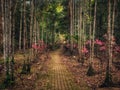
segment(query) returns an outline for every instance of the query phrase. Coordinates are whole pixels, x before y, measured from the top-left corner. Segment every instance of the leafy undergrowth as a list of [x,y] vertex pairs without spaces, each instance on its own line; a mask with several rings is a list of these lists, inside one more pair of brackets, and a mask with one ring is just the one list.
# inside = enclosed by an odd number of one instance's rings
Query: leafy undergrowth
[[93,90],[95,89],[96,90],[96,89],[99,90],[120,90],[120,70],[116,69],[113,65],[111,72],[112,72],[112,79],[114,84],[113,87],[107,88],[100,88],[100,85],[104,82],[106,70],[106,62],[102,63],[104,64],[102,66],[97,58],[95,58],[93,64],[93,68],[95,71],[95,75],[91,76],[87,76],[86,73],[87,75],[87,71],[89,67],[89,64],[87,60],[86,59],[83,65],[80,64],[82,63],[78,63],[78,61],[74,59],[75,55],[73,58],[66,56],[64,56],[63,59],[62,59],[64,64],[67,65],[68,69],[69,70],[73,73],[75,81],[77,81],[75,82],[81,86],[79,87],[83,87],[83,85],[87,87],[89,87]]
[[[23,76],[21,82],[21,84],[23,88],[23,90],[39,90],[37,89],[39,85],[39,88],[42,88],[45,82],[43,79],[41,80],[42,77],[43,78],[47,77],[46,70],[44,65],[47,63],[46,60],[46,55],[44,54],[40,56],[37,62],[33,63],[32,68],[31,66],[32,69],[30,74],[29,75],[25,75],[25,78],[23,74]],[[21,87],[17,87],[19,86],[15,85],[17,86],[15,90],[17,89],[18,90],[18,88],[20,88],[20,90],[22,90]],[[18,81],[18,85],[20,82],[20,81]]]
[[[18,53],[16,54],[15,55],[15,67],[14,65],[15,69],[15,74],[14,72],[15,78],[15,84],[11,87],[10,87],[7,89],[5,90],[34,90],[36,86],[35,84],[37,83],[34,83],[38,81],[37,80],[43,76],[46,76],[44,75],[40,75],[42,71],[46,71],[42,69],[44,68],[43,67],[46,62],[47,58],[46,59],[46,54],[39,55],[39,57],[31,62],[31,72],[28,74],[21,74],[22,66],[24,60],[26,59],[23,54]],[[0,90],[3,89],[4,89],[4,85],[2,85],[3,80],[4,82],[5,77],[4,68],[3,68],[0,75]],[[3,64],[0,65],[4,66]]]

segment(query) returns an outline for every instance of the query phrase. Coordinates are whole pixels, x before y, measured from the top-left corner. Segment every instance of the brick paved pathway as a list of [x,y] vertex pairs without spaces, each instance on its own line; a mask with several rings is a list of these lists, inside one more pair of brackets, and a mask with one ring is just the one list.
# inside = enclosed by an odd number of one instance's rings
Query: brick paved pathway
[[48,77],[49,83],[49,85],[52,87],[48,90],[80,90],[78,86],[74,83],[74,80],[72,74],[67,70],[66,66],[62,63],[61,58],[62,60],[59,49],[58,51],[56,51],[50,54],[51,58],[51,60],[49,66],[49,75],[51,76]]

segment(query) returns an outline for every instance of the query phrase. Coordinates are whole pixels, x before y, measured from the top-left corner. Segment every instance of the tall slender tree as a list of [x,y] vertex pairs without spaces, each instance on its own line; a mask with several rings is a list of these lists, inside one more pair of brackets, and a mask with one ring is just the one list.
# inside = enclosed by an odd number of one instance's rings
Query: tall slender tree
[[[35,1],[31,0],[31,4],[30,2],[31,6],[30,19],[30,45],[29,45],[31,49],[30,50],[30,56],[33,56],[33,50],[32,45],[33,41],[32,37],[33,39],[33,33],[34,23],[33,25],[34,21],[34,2]],[[32,59],[32,57],[29,58]],[[31,60],[30,59],[30,61],[31,61]]]
[[[87,73],[88,76],[90,76],[94,75],[93,63],[92,63],[94,59],[94,50],[95,48],[94,43],[95,39],[96,25],[96,18],[97,4],[97,0],[95,0],[94,13],[94,17],[93,26],[93,30],[91,30],[91,21],[90,24],[89,30],[90,29],[89,31],[90,35],[90,63]],[[91,13],[90,11],[90,15],[91,17]],[[91,5],[90,4],[90,6],[91,6]]]
[[115,13],[116,9],[116,4],[117,0],[114,0],[113,8],[112,15],[112,26],[111,30],[112,28],[111,33],[111,56],[110,54],[112,61],[111,59],[111,64],[112,66],[113,56],[113,50],[114,40],[113,39],[115,38],[114,35],[115,21],[115,17],[116,11]]
[[71,49],[71,53],[73,50],[73,37],[72,39],[73,35],[73,0],[70,0],[69,2],[70,14],[70,39]]
[[23,19],[23,3],[21,3],[21,14],[20,25],[19,38],[19,49],[21,52],[22,44],[22,31]]
[[24,21],[24,25],[23,38],[23,50],[25,54],[26,46],[26,38],[27,40],[26,35],[27,31],[26,20],[26,0],[23,0],[23,4],[24,8],[23,7],[24,12],[23,15]]
[[92,39],[92,48],[91,46],[92,50],[92,55],[91,53],[92,57],[91,55],[92,58],[92,62],[94,58],[94,44],[95,36],[96,24],[96,13],[97,9],[96,11],[97,4],[97,0],[95,0],[94,15],[94,19],[93,26]]
[[112,76],[110,71],[112,62],[111,49],[111,0],[108,0],[108,21],[107,25],[108,23],[107,30],[107,39],[106,37],[107,41],[106,45],[107,49],[107,53],[106,51],[107,57],[107,62],[106,75],[105,80],[103,84],[103,86],[111,86],[112,82]]

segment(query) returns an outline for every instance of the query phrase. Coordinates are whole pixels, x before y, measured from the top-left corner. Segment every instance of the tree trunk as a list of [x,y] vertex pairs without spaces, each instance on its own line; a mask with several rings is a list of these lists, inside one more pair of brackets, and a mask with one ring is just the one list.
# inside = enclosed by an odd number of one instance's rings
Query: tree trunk
[[24,37],[23,42],[23,47],[24,45],[23,50],[25,54],[26,46],[26,0],[23,0],[24,8],[24,17],[23,15],[24,19],[24,28],[23,39]]
[[19,49],[21,52],[21,48],[23,47],[21,47],[22,45],[21,41],[22,43],[21,39],[22,41],[22,29],[23,17],[23,4],[21,2],[21,17],[20,22],[20,26],[19,39]]
[[12,56],[14,56],[15,46],[15,14],[18,2],[18,0],[16,0],[15,6],[12,13]]
[[31,0],[31,13],[30,17],[31,15],[30,20],[30,49],[32,46],[31,47],[32,43],[32,39],[33,33],[32,35],[33,31],[33,26],[34,26],[33,22],[33,18],[34,6],[33,0]]
[[113,45],[115,41],[113,40],[114,38],[114,29],[115,25],[114,27],[115,21],[115,16],[116,4],[116,0],[114,0],[113,10],[112,15],[112,25],[111,38],[111,56],[110,54],[111,57],[110,58],[112,59],[111,61],[111,65],[112,67],[113,58]]
[[6,35],[5,31],[6,33],[5,24],[5,14],[4,7],[5,9],[5,4],[4,0],[1,0],[1,4],[2,16],[2,25],[3,37],[3,47],[4,59],[4,66],[6,72]]
[[94,15],[94,18],[93,27],[92,40],[92,46],[91,57],[91,61],[93,61],[94,57],[94,45],[95,35],[96,23],[96,10],[97,4],[97,0],[95,0]]
[[83,10],[81,5],[83,4],[81,2],[80,7],[80,17],[79,15],[80,19],[80,24],[79,25],[80,29],[79,27],[80,31],[79,33],[81,34],[79,34],[80,40],[80,46],[79,44],[80,48],[79,50],[80,58],[82,57],[81,51],[82,49],[82,10]]
[[108,46],[108,72],[110,70],[111,62],[111,55],[110,57],[111,53],[111,4],[110,0],[108,0],[108,26],[107,30],[108,36],[108,44],[107,42]]
[[73,51],[73,38],[72,40],[73,34],[73,4],[72,6],[73,0],[70,0],[69,4],[70,10],[70,41],[71,47],[71,51]]
[[92,45],[92,27],[91,22],[92,24],[91,17],[91,0],[89,0],[89,9],[90,7],[89,12],[90,21],[89,30],[89,34],[90,46],[90,64],[92,64],[92,47],[91,49]]
[[34,2],[35,1],[31,0],[31,7],[30,20],[30,46],[29,44],[30,48],[30,61],[32,61],[33,55],[33,50],[32,45],[33,41],[32,37],[33,39],[33,33],[34,23],[33,25],[34,19],[34,15],[33,17],[34,11]]

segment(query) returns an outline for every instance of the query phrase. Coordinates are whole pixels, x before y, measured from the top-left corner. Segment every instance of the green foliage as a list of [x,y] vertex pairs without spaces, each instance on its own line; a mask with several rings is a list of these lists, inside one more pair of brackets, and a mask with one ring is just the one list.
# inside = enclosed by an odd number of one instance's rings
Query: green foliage
[[72,36],[73,41],[76,43],[77,43],[78,39],[78,35],[73,35],[75,36]]
[[57,8],[56,6],[56,11],[57,13],[61,13],[63,10],[63,6],[60,4],[58,4]]
[[70,34],[65,34],[65,40],[70,40]]

